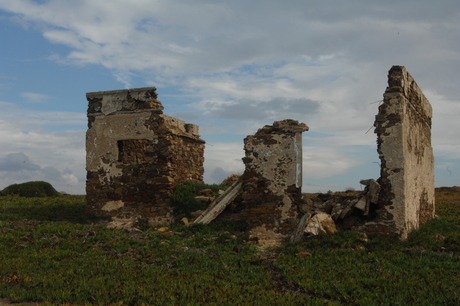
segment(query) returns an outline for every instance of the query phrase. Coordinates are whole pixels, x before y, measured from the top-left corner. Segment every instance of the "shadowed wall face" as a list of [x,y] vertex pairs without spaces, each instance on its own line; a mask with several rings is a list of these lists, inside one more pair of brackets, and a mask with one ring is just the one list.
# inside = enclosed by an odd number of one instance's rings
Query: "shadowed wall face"
[[381,176],[379,180],[381,187],[375,221],[366,224],[366,232],[371,233],[384,234],[406,238],[408,233],[419,227],[420,222],[424,223],[434,216],[435,207],[434,194],[434,158],[431,143],[431,127],[432,109],[430,104],[412,77],[403,66],[394,66],[389,70],[388,81],[388,86],[384,94],[384,100],[375,121],[375,131],[378,137],[378,151],[381,162]]
[[202,182],[204,154],[204,141],[199,138],[197,126],[163,114],[163,106],[157,99],[156,89],[153,87],[123,90],[88,93],[88,128],[86,140],[87,159],[86,163],[87,177],[87,211],[95,215],[111,217],[111,225],[115,227],[129,226],[139,218],[148,220],[151,225],[164,224],[173,221],[169,195],[177,183],[188,181]]

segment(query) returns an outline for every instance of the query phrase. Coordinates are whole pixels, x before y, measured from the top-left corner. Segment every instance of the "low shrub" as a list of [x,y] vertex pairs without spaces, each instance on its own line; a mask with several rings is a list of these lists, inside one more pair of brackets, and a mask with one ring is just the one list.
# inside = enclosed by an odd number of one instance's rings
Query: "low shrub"
[[0,192],[0,196],[14,195],[18,195],[22,197],[47,197],[58,196],[60,195],[54,188],[50,183],[42,181],[34,181],[18,184],[14,184],[7,187]]
[[191,212],[206,208],[199,203],[194,197],[198,196],[200,191],[204,189],[212,189],[212,196],[217,196],[220,190],[224,190],[228,188],[228,186],[214,184],[210,185],[202,183],[190,182],[184,182],[176,185],[174,191],[170,196],[172,201],[171,204],[174,209],[174,213],[175,217],[179,219],[183,217],[191,218]]

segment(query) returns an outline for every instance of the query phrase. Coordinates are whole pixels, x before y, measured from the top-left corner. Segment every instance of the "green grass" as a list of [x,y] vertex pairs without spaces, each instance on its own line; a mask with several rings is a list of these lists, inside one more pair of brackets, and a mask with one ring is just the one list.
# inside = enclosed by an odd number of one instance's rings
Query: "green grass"
[[[52,198],[22,198],[15,196],[0,197],[0,296],[16,302],[28,301],[54,305],[64,304],[91,305],[335,305],[460,305],[460,203],[455,189],[447,189],[439,198],[437,209],[438,219],[431,220],[409,236],[407,241],[373,237],[365,239],[354,232],[344,231],[328,236],[317,236],[295,244],[289,244],[262,253],[249,241],[247,224],[243,222],[214,222],[209,225],[198,224],[188,227],[177,224],[169,226],[169,231],[163,232],[147,227],[143,231],[107,229],[84,213],[85,199],[81,196],[64,196]],[[299,257],[298,252],[309,252],[311,256]],[[237,252],[236,246],[242,246],[241,252]]]
[[[458,305],[460,301],[460,294],[458,289],[460,285],[460,250],[446,238],[435,246],[426,246],[426,242],[423,238],[429,239],[441,233],[449,237],[451,229],[444,231],[428,231],[423,227],[423,234],[417,231],[407,242],[395,241],[385,238],[362,239],[358,234],[351,232],[339,232],[329,237],[321,236],[313,238],[309,241],[281,248],[285,254],[276,261],[275,266],[280,269],[289,281],[295,284],[310,295],[323,297],[343,304],[366,305]],[[309,252],[313,255],[303,258],[294,256],[298,252]],[[431,223],[443,223],[434,219],[428,226],[436,229]]]

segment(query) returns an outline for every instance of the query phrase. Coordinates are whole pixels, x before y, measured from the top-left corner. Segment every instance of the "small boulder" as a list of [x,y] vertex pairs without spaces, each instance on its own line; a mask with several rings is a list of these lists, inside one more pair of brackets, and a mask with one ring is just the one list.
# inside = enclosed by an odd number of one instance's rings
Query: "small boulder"
[[181,219],[181,221],[185,226],[189,226],[190,224],[188,218],[184,217]]
[[306,233],[310,233],[314,235],[325,234],[331,234],[337,231],[337,229],[335,223],[329,214],[323,213],[318,213],[312,217],[306,227],[305,231]]
[[361,197],[355,205],[354,207],[362,211],[366,211],[367,209],[368,204],[368,200],[366,195],[365,195]]

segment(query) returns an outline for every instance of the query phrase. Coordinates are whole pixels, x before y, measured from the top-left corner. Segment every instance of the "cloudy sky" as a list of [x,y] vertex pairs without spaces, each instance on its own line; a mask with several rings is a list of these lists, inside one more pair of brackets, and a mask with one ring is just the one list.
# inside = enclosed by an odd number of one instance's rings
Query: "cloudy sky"
[[336,1],[291,0],[233,1],[205,0],[72,0],[0,0],[0,189],[12,184],[32,180],[47,180],[60,191],[83,194],[85,183],[86,92],[155,86],[167,114],[200,126],[200,134],[207,143],[205,157],[205,182],[218,183],[229,174],[243,172],[243,139],[264,125],[290,118],[306,123],[311,129],[303,134],[303,190],[307,192],[361,188],[358,180],[380,177],[375,135],[372,127],[387,80],[387,73],[392,65],[405,65],[433,106],[433,144],[436,161],[436,186],[460,186],[460,6],[457,0],[425,0],[383,1],[361,0]]

